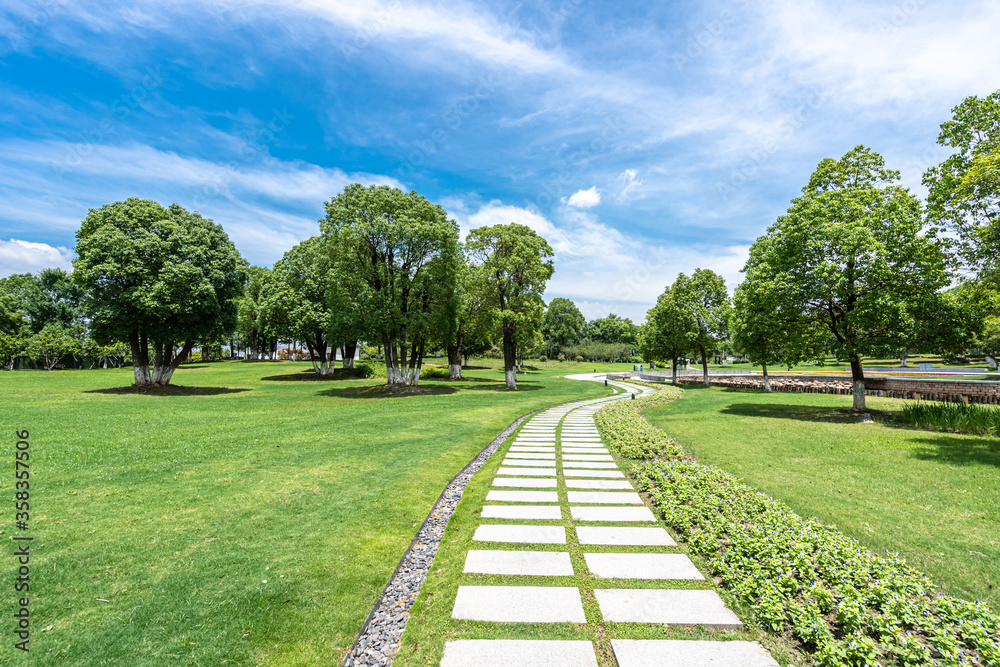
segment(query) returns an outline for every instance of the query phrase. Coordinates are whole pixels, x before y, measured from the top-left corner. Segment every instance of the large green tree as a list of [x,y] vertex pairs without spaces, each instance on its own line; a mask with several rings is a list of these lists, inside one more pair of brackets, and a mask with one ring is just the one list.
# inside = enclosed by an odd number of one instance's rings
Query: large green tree
[[882,156],[860,145],[839,160],[823,159],[803,190],[803,193],[752,247],[746,271],[780,289],[776,297],[802,314],[803,321],[823,325],[849,359],[854,387],[854,410],[864,410],[865,394],[861,356],[891,347],[901,349],[911,323],[913,307],[949,282],[943,245],[933,232],[924,227],[921,202],[905,188],[895,184],[900,174],[886,168]]
[[953,109],[953,118],[942,124],[938,143],[955,151],[940,164],[925,172],[923,182],[928,188],[927,216],[932,222],[944,224],[954,232],[961,256],[967,269],[989,279],[995,284],[1000,283],[1000,90],[982,98],[971,96]]
[[592,341],[610,344],[637,345],[638,326],[633,323],[629,318],[622,318],[612,312],[606,317],[593,320],[585,325],[584,336]]
[[78,231],[73,278],[87,291],[92,334],[98,343],[127,342],[130,346],[136,385],[167,385],[179,364],[185,359],[198,339],[218,338],[236,326],[236,302],[242,286],[245,263],[220,226],[175,204],[165,208],[150,200],[132,198],[90,210]]
[[387,186],[365,186],[355,183],[326,203],[326,217],[320,221],[321,230],[328,243],[337,250],[332,255],[336,277],[356,298],[357,310],[364,318],[362,324],[370,339],[381,340],[385,354],[388,384],[410,384],[419,381],[419,370],[431,325],[448,308],[443,302],[455,299],[455,279],[459,263],[458,224],[448,219],[444,209],[431,203],[415,191],[407,193]]
[[709,269],[698,268],[689,278],[681,272],[671,289],[674,300],[683,313],[690,327],[686,331],[689,343],[689,348],[700,355],[703,369],[703,380],[705,385],[709,385],[708,366],[708,356],[721,344],[727,340],[729,319],[732,307],[730,297],[723,278]]
[[454,319],[441,331],[447,353],[449,366],[449,375],[451,379],[462,379],[463,356],[467,356],[471,352],[489,350],[492,346],[492,336],[495,325],[493,312],[488,303],[488,295],[484,293],[482,281],[477,280],[476,273],[480,268],[469,263],[467,258],[463,256],[456,279],[456,307]]
[[558,354],[561,349],[577,344],[581,340],[586,322],[585,318],[573,301],[565,298],[554,298],[548,305],[542,318],[540,330],[545,342],[547,353],[551,356]]
[[274,300],[270,296],[277,291],[276,281],[272,269],[251,264],[246,270],[242,292],[237,301],[237,322],[236,329],[240,336],[247,359],[258,359],[271,358],[276,352],[278,330],[285,324],[279,320],[280,314],[273,311]]
[[18,274],[0,279],[0,367],[9,370],[13,370],[15,358],[24,352],[28,343],[28,324],[27,317],[22,308],[23,300],[20,296],[22,285],[32,278],[29,274]]
[[649,361],[671,359],[672,382],[676,385],[678,359],[690,350],[690,332],[694,330],[695,324],[692,313],[675,298],[674,286],[667,286],[658,298],[656,303],[647,313],[647,320],[639,330],[638,343],[644,357]]
[[488,295],[490,305],[500,326],[504,359],[505,377],[508,389],[516,390],[516,355],[519,329],[536,329],[545,307],[541,296],[546,283],[553,273],[552,250],[547,241],[527,226],[511,223],[478,228],[469,233],[467,246],[471,256],[481,269],[475,273],[483,293]]

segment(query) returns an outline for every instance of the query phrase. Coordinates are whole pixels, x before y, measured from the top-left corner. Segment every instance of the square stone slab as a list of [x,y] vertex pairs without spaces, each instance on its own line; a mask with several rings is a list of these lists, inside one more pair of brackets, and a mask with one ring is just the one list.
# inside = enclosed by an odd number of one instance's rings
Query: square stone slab
[[481,513],[482,518],[526,520],[561,520],[563,515],[559,506],[503,506],[485,505]]
[[504,459],[521,459],[544,460],[555,461],[555,453],[535,452],[510,451]]
[[639,495],[633,491],[568,491],[568,501],[571,503],[616,504],[643,505],[643,502]]
[[616,463],[612,462],[568,461],[564,461],[562,465],[565,468],[580,468],[603,469],[617,469],[618,467]]
[[540,467],[553,466],[555,463],[554,459],[544,460],[541,461],[528,459],[514,458],[508,456],[502,461],[501,465],[506,466],[535,467]]
[[573,453],[563,450],[562,454],[563,460],[582,461],[612,461],[614,460],[612,456],[608,454],[585,454]]
[[454,619],[503,622],[544,623],[587,623],[579,591],[576,587],[489,586],[459,586],[452,615]]
[[723,629],[737,629],[743,627],[740,619],[726,607],[719,595],[713,590],[629,589],[595,589],[594,593],[604,620],[614,622],[627,622],[693,626],[698,625]]
[[676,546],[675,542],[666,530],[660,527],[631,527],[577,526],[576,531],[580,545],[647,546]]
[[578,477],[601,478],[625,478],[624,474],[621,471],[603,470],[564,469],[562,474],[566,477]]
[[579,521],[628,522],[650,522],[657,520],[648,507],[605,507],[571,506],[571,515],[574,520]]
[[566,484],[567,488],[574,489],[605,490],[633,490],[631,483],[626,480],[589,480],[567,479]]
[[704,577],[687,556],[683,554],[615,553],[585,553],[584,558],[591,573],[598,577],[605,578],[645,579],[658,580],[704,580]]
[[556,468],[537,468],[515,467],[502,467],[498,469],[497,475],[522,476],[540,476],[544,477],[549,476],[555,477],[556,473]]
[[536,576],[573,576],[574,572],[568,552],[511,551],[497,550],[469,550],[463,572],[486,574]]
[[494,478],[492,486],[497,487],[532,488],[557,488],[557,480],[545,478],[544,479],[532,478],[526,478],[522,479],[514,478]]
[[777,667],[778,663],[772,657],[758,642],[736,641],[673,640],[611,640],[613,651],[620,667],[693,667],[697,666],[726,667]]
[[492,490],[488,492],[486,500],[494,502],[510,502],[555,503],[559,502],[557,491],[520,491],[498,490]]
[[[487,525],[479,525],[473,536],[473,541],[536,544],[566,544],[565,528],[561,526],[502,525]],[[552,509],[559,510],[558,506]]]
[[541,667],[599,667],[592,642],[579,640],[457,640],[446,642],[440,667]]

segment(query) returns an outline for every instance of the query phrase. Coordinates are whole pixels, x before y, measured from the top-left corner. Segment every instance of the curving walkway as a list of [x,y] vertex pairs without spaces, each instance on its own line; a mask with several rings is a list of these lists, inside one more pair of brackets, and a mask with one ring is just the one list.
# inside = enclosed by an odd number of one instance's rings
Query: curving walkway
[[[608,398],[577,402],[538,413],[522,426],[496,473],[464,563],[463,578],[451,614],[453,620],[480,622],[487,637],[489,624],[598,624],[609,634],[611,651],[620,667],[690,667],[708,665],[771,667],[778,664],[758,643],[736,640],[627,639],[627,628],[657,625],[737,629],[743,626],[645,505],[599,437],[593,414],[607,403],[651,390],[612,381],[627,392]],[[537,666],[598,667],[598,653],[593,642],[584,640],[482,639],[447,641],[441,665],[445,667],[533,667]],[[512,585],[476,585],[483,575],[501,576]],[[587,374],[568,378],[603,381],[603,375]]]

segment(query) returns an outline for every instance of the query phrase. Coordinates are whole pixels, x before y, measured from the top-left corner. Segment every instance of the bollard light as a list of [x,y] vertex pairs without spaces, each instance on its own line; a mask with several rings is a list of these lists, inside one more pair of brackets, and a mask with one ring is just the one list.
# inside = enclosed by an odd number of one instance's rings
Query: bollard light
[[635,400],[636,396],[635,393],[632,393],[631,396],[631,400]]

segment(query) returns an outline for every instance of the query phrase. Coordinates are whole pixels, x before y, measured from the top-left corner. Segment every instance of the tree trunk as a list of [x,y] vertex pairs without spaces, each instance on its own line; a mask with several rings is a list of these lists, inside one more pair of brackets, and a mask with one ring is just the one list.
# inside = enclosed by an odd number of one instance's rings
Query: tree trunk
[[457,343],[449,343],[447,346],[447,352],[449,368],[449,379],[456,380],[462,379],[462,362],[460,349]]
[[678,358],[676,354],[672,355],[672,384],[677,385],[677,364]]
[[901,359],[901,367],[903,368],[907,368],[908,366],[907,359],[908,361],[908,352],[909,351],[905,350],[902,352]]
[[137,331],[134,330],[130,333],[129,340],[132,356],[135,386],[148,386],[150,382],[148,363],[148,358],[146,355],[147,348],[142,344],[142,338]]
[[383,334],[384,344],[387,381],[387,385],[403,385],[407,383],[407,379],[405,369],[405,353],[406,351],[404,339],[397,340],[391,337],[387,334]]
[[858,412],[863,411],[866,407],[866,402],[864,378],[862,364],[859,356],[856,352],[850,355],[850,362],[852,374],[853,390],[853,410]]
[[502,326],[503,334],[503,348],[505,377],[507,389],[512,390],[516,390],[516,370],[514,366],[515,362],[516,346],[515,340],[516,328],[514,323],[505,319]]
[[343,350],[342,354],[343,358],[342,363],[342,368],[347,369],[353,369],[354,367],[355,356],[357,351],[358,341],[356,340],[348,340],[343,346]]
[[707,366],[707,354],[706,350],[704,346],[700,346],[701,356],[702,356],[703,376],[703,382],[705,386],[710,386],[708,369]]
[[763,368],[764,388],[766,392],[771,392],[772,390],[768,373],[767,364],[763,362],[762,366]]

